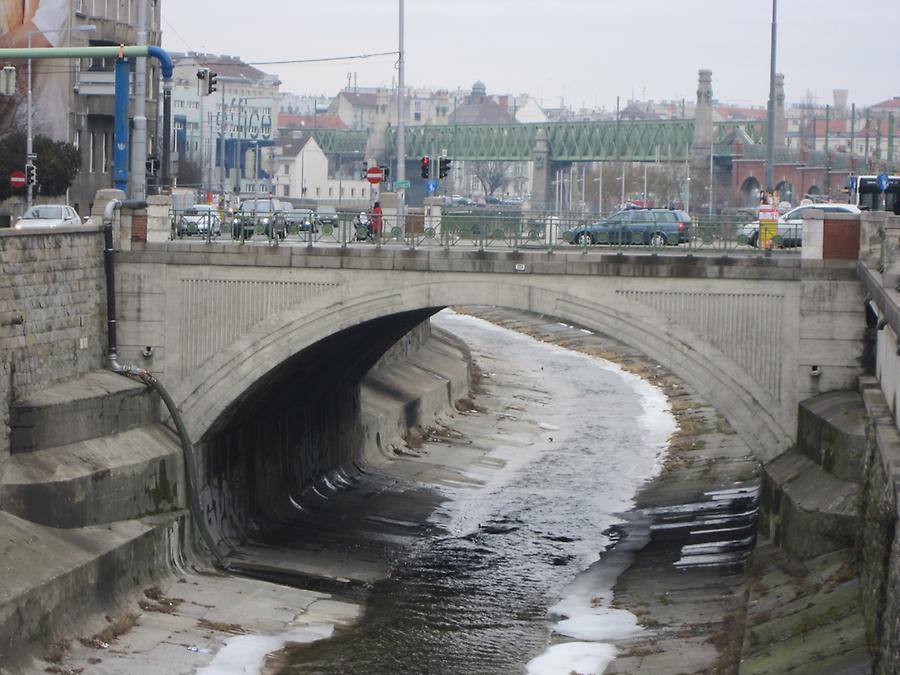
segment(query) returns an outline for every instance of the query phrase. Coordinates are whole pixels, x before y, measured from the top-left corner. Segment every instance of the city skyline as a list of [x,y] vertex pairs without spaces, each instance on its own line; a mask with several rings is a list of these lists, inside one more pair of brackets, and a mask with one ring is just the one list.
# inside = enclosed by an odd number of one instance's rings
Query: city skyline
[[[475,81],[485,82],[489,94],[529,94],[545,107],[602,108],[614,111],[617,99],[695,100],[698,69],[712,69],[714,98],[726,104],[764,106],[767,98],[771,18],[770,0],[758,1],[754,12],[750,3],[686,0],[677,7],[665,0],[642,0],[626,5],[607,1],[568,0],[551,6],[496,0],[490,4],[459,0],[451,7],[431,0],[422,0],[405,6],[406,86],[468,92]],[[255,22],[264,29],[248,35],[243,21],[245,2],[220,0],[214,15],[196,3],[163,4],[163,46],[173,51],[197,51],[239,56],[248,63],[329,58],[396,51],[398,42],[398,3],[376,5],[358,0],[309,7],[286,0],[268,0],[266,20]],[[833,1],[798,0],[779,5],[777,70],[785,74],[788,104],[812,97],[821,104],[830,103],[834,89],[848,89],[850,102],[870,106],[896,93],[877,66],[898,61],[900,46],[892,38],[891,27],[900,24],[900,7],[874,0],[859,0],[854,6],[854,16],[879,16],[878,22],[867,22],[865,36],[847,30],[846,4]],[[334,95],[346,86],[391,87],[396,85],[395,53],[371,58],[296,64],[264,64],[257,67],[282,79],[282,92]]]

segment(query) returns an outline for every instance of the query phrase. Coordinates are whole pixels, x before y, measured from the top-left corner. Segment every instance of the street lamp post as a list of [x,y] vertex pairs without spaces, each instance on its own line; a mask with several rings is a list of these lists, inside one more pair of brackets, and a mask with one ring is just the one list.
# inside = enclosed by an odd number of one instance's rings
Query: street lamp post
[[[36,158],[33,148],[33,101],[32,78],[32,60],[30,57],[27,62],[27,127],[26,150],[26,166],[32,165]],[[96,25],[84,25],[76,27],[56,29],[44,31],[40,30],[27,32],[27,46],[30,51],[32,47],[32,35],[43,34],[50,32],[56,33],[75,32],[87,33],[96,31]],[[27,194],[26,205],[29,209],[33,203],[33,185],[30,181],[27,186]]]
[[767,122],[766,183],[766,189],[771,195],[774,190],[774,162],[775,120],[776,39],[777,35],[777,0],[772,0],[771,48],[770,61],[770,76],[769,99]]

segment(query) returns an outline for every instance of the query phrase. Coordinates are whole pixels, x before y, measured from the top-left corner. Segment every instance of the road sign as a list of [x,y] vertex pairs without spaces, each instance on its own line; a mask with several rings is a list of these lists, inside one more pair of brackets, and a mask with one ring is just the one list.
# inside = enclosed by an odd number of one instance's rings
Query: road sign
[[406,189],[410,188],[411,184],[409,180],[396,180],[394,183],[394,189]]
[[366,172],[366,178],[372,185],[380,183],[383,179],[383,170],[379,167],[369,167]]
[[888,174],[884,173],[880,173],[877,178],[879,190],[882,192],[886,191],[889,183],[889,179]]
[[438,180],[434,179],[429,179],[424,181],[424,187],[426,193],[435,193],[438,188]]
[[14,188],[18,188],[25,187],[26,183],[26,176],[24,172],[16,170],[18,171],[13,171],[10,175],[10,185]]

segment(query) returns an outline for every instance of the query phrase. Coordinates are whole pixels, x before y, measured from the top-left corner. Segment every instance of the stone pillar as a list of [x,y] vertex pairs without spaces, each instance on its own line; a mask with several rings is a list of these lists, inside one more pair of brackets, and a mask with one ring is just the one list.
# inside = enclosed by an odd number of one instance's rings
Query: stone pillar
[[712,86],[711,82],[712,70],[702,69],[699,72],[699,81],[697,93],[697,101],[695,113],[695,121],[694,136],[692,148],[692,155],[700,160],[704,157],[708,158],[712,147],[713,139],[712,112]]
[[392,229],[398,225],[398,196],[396,192],[389,192],[385,191],[380,193],[379,197],[379,201],[383,214],[383,234],[384,238],[390,237]]
[[[94,224],[99,227],[103,227],[103,220],[104,212],[108,203],[115,199],[122,201],[126,200],[126,195],[124,191],[113,189],[101,189],[96,192],[91,213],[91,218]],[[114,216],[113,239],[114,247],[118,250],[123,250],[122,245],[122,238],[120,230],[118,226],[120,213],[117,211]],[[128,237],[129,241],[126,248],[130,251],[130,231]]]
[[442,214],[443,198],[439,197],[428,197],[424,199],[425,215],[424,225],[425,229],[432,228],[436,236],[436,241],[441,241],[441,230]]
[[787,122],[785,112],[784,74],[778,73],[775,80],[775,124],[774,147],[785,147],[786,143],[787,127]]
[[542,128],[537,131],[533,159],[532,187],[531,206],[536,209],[546,209],[552,205],[551,194],[550,149],[547,131]]
[[[171,212],[172,204],[170,195],[148,196],[146,242],[162,243],[170,240],[172,236]],[[231,232],[231,223],[223,221],[222,226],[223,235]]]

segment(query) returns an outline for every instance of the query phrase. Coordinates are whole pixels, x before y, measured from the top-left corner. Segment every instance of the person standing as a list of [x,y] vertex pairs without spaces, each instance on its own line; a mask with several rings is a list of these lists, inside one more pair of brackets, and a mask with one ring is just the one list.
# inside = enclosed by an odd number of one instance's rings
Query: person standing
[[372,220],[372,234],[375,239],[380,239],[383,229],[383,212],[379,201],[375,201],[372,212],[373,213]]

